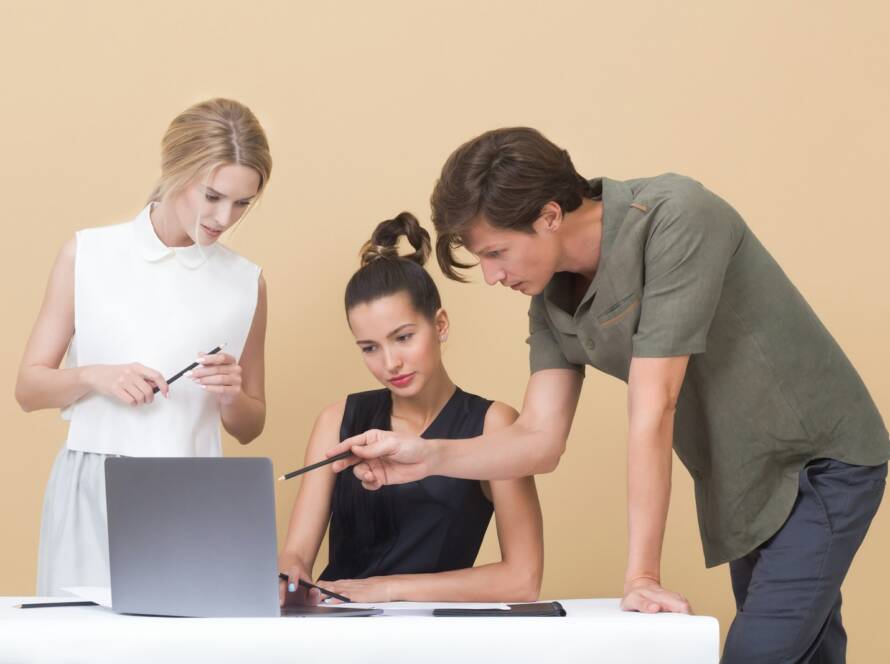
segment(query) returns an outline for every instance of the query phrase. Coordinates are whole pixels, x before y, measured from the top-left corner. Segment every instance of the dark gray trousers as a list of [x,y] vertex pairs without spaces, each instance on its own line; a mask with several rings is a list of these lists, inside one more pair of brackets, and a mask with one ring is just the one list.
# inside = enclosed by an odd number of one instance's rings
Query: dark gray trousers
[[884,490],[887,466],[856,466],[829,459],[820,459],[810,463],[800,472],[798,497],[787,521],[775,535],[749,554],[730,563],[730,573],[738,612],[727,637],[722,664],[841,664],[845,662],[846,634],[841,621],[841,584],[879,506]]

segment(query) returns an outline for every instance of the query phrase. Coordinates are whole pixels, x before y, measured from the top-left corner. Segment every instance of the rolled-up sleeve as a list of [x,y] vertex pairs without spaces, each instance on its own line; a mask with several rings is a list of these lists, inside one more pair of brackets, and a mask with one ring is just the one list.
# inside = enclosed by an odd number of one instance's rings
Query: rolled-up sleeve
[[671,357],[705,352],[708,332],[720,299],[726,273],[732,256],[742,237],[744,226],[737,214],[727,203],[691,180],[674,199],[666,201],[651,212],[659,217],[653,222],[645,250],[645,273],[639,325],[633,337],[633,357]]
[[526,341],[529,347],[530,374],[545,369],[572,369],[584,375],[586,367],[568,361],[558,343],[555,333],[551,328],[548,320],[541,295],[532,298],[529,313],[529,335]]

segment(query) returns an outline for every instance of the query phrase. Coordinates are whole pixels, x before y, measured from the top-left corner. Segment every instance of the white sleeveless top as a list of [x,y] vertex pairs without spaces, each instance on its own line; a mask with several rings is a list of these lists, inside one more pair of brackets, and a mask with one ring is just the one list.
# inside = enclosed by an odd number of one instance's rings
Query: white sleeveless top
[[[260,268],[217,242],[208,246],[168,247],[158,238],[151,223],[148,206],[131,222],[79,231],[76,236],[75,291],[75,331],[68,353],[68,366],[138,362],[169,377],[195,361],[199,351],[206,352],[226,342],[225,352],[240,358],[257,304]],[[220,417],[217,398],[184,376],[171,385],[168,400],[158,393],[152,404],[129,406],[93,392],[63,411],[63,417],[70,420],[67,449],[128,456],[221,456]]]

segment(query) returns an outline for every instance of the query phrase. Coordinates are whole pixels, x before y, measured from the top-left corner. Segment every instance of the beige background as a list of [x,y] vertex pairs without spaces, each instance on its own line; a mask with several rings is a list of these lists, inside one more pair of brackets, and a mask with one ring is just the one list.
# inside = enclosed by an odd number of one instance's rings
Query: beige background
[[[213,96],[232,96],[250,105],[267,128],[276,164],[265,200],[228,243],[264,267],[270,293],[268,423],[263,436],[244,450],[227,440],[226,453],[270,456],[280,471],[299,464],[310,425],[320,408],[348,392],[375,387],[354,347],[340,306],[345,282],[357,265],[357,250],[377,221],[408,208],[428,223],[428,196],[443,160],[459,143],[488,128],[516,124],[533,125],[570,151],[581,173],[624,178],[673,170],[695,176],[735,205],[815,308],[854,362],[884,414],[890,413],[890,319],[886,177],[890,173],[888,8],[884,2],[768,2],[501,2],[247,3],[216,0],[212,2],[153,2],[140,9],[111,2],[3,2],[0,48],[3,88],[0,175],[4,228],[2,357],[4,461],[0,467],[3,543],[0,558],[0,595],[33,593],[41,497],[51,462],[66,434],[57,412],[22,413],[11,396],[19,357],[39,306],[48,270],[60,244],[78,228],[127,220],[139,210],[157,175],[159,138],[170,119],[189,104]],[[590,371],[567,451],[557,472],[538,479],[547,522],[544,597],[606,597],[620,594],[625,550],[625,421],[623,384]],[[468,390],[519,405],[527,373],[525,298],[501,289],[448,283],[432,268],[454,322],[445,360],[455,380]],[[689,477],[678,462],[664,557],[664,582],[689,596],[697,612],[718,616],[724,634],[733,614],[727,567],[704,570]],[[882,510],[845,584],[845,614],[852,662],[885,660],[890,648],[883,639],[890,515]],[[279,487],[279,525],[285,525],[296,484]],[[496,542],[489,533],[482,560],[496,556]]]

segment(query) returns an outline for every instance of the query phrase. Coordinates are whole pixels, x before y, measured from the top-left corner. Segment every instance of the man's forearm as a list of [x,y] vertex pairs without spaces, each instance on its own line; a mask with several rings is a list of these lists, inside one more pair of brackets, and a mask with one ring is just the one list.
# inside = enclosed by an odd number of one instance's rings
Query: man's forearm
[[581,389],[583,375],[568,369],[540,370],[530,378],[521,412],[517,420],[509,426],[472,439],[436,441],[431,473],[469,479],[490,480],[513,479],[551,472],[557,467],[570,432]]
[[628,559],[625,583],[641,578],[650,578],[660,583],[660,562],[671,489],[673,411],[667,411],[657,424],[636,429],[632,425],[628,453],[628,530],[629,536]]
[[554,471],[565,446],[565,438],[560,432],[532,430],[522,424],[520,419],[510,426],[471,439],[434,441],[436,451],[429,474],[477,480],[496,480],[515,479]]

